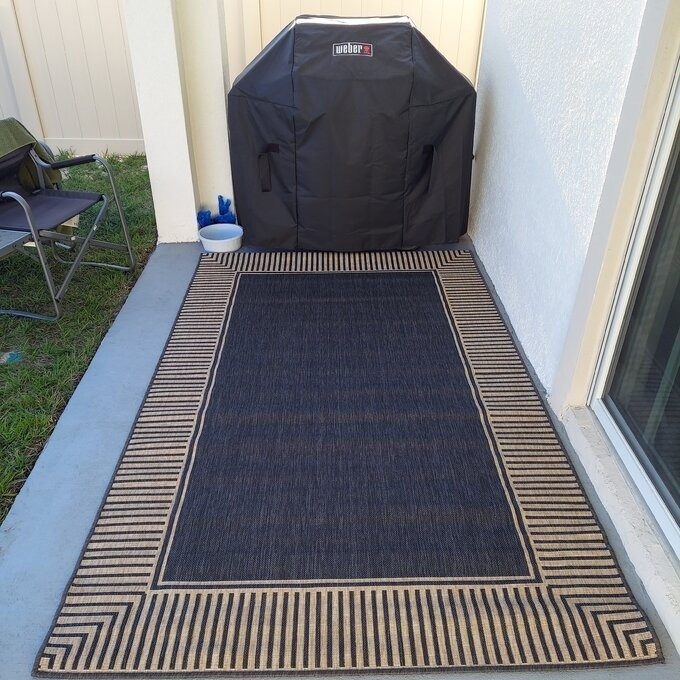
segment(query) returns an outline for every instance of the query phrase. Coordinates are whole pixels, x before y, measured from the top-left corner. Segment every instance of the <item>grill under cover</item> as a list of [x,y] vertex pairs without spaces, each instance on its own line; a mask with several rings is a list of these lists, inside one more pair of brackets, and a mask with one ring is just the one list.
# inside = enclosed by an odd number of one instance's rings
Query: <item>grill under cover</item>
[[467,230],[476,96],[473,86],[426,39],[407,17],[357,19],[301,16],[283,30],[237,78],[228,96],[228,121],[235,203],[246,244],[275,248],[344,251],[406,248],[455,242]]

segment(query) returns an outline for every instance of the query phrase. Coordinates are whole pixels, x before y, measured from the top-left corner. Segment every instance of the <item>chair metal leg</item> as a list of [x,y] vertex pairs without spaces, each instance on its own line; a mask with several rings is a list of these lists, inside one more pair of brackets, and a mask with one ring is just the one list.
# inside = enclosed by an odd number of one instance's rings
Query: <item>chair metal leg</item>
[[55,315],[40,314],[23,310],[5,309],[0,309],[0,315],[9,315],[37,320],[52,321],[57,321],[60,317],[62,312],[61,305],[57,300],[51,299],[55,310]]
[[108,199],[102,195],[102,205],[96,218],[93,226],[88,233],[88,235],[83,239],[76,256],[70,264],[70,268],[66,276],[63,280],[60,287],[55,296],[56,300],[61,300],[77,269],[80,264],[84,264],[83,258],[86,253],[95,233],[100,220],[105,213],[108,203]]
[[[46,255],[33,219],[32,211],[30,207],[22,196],[13,192],[3,192],[2,197],[6,199],[9,198],[18,202],[23,208],[29,227],[32,237],[36,255],[43,271],[43,273],[55,312],[55,315],[49,315],[36,313],[23,310],[5,309],[0,309],[0,314],[7,314],[34,319],[56,321],[61,315],[60,293],[57,291],[51,271],[48,264]],[[24,250],[26,246],[21,246]],[[34,258],[36,257],[31,253]]]
[[110,165],[106,159],[96,154],[94,159],[101,164],[105,169],[108,175],[111,187],[113,199],[116,205],[127,250],[130,265],[122,270],[126,271],[132,271],[136,266],[136,258],[132,246],[131,238],[126,220],[124,214],[114,174]]
[[[92,162],[99,162],[104,168],[108,176],[114,201],[118,212],[124,243],[120,244],[94,239],[88,240],[90,247],[124,252],[127,254],[128,264],[124,265],[87,260],[82,260],[79,264],[127,272],[133,271],[136,266],[136,258],[132,246],[131,238],[123,210],[114,174],[110,165],[103,157],[94,154]],[[73,260],[67,260],[59,256],[54,246],[60,241],[67,245],[79,246],[86,239],[77,236],[61,239],[55,236],[53,246],[53,255],[57,261],[69,265]],[[92,228],[93,233],[97,229],[104,213],[100,212]]]

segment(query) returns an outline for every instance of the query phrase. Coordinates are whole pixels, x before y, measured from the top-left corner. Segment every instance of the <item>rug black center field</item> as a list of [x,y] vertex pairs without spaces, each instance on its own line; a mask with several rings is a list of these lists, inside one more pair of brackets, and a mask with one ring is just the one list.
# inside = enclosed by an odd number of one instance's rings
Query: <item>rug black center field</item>
[[659,660],[662,656],[653,632],[629,591],[510,336],[469,253],[446,251],[429,253],[337,254],[234,254],[203,257],[143,405],[107,497],[36,667],[38,674],[280,672],[466,667],[598,665]]

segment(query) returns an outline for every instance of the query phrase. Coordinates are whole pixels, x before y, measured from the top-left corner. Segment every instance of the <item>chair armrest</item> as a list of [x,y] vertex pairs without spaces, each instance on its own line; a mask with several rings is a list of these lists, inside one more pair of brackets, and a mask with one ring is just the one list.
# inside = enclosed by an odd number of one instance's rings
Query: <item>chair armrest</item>
[[57,170],[93,162],[96,160],[96,155],[94,154],[84,156],[80,156],[67,159],[50,163],[49,166],[53,169]]

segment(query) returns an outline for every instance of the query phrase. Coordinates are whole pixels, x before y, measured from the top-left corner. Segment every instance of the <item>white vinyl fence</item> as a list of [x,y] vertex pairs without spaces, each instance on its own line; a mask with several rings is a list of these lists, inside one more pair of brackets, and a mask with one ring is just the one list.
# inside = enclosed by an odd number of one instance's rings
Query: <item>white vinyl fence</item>
[[75,152],[110,151],[126,153],[143,150],[142,133],[129,57],[123,13],[122,0],[0,0],[0,85],[0,115],[18,117],[36,134],[41,136],[54,148],[72,148]]

